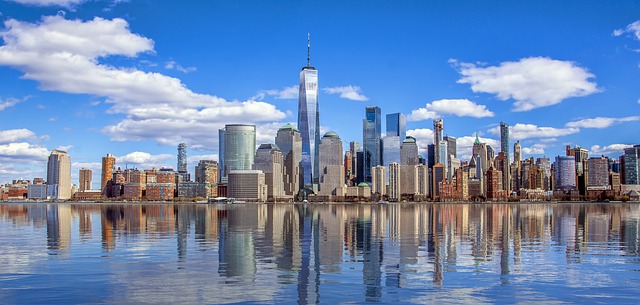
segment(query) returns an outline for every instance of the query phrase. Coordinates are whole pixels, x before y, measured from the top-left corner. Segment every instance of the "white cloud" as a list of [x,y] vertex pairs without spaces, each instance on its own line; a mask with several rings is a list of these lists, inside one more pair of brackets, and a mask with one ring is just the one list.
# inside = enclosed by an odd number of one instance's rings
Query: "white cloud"
[[[216,129],[210,127],[213,121],[218,128],[225,123],[250,123],[282,120],[286,115],[271,104],[253,101],[242,102],[230,101],[214,96],[192,92],[178,79],[161,74],[141,71],[134,68],[121,68],[99,63],[100,59],[112,56],[136,57],[139,53],[154,53],[152,40],[130,32],[128,23],[123,19],[106,20],[98,17],[88,21],[68,20],[61,16],[47,16],[37,23],[22,22],[12,19],[5,21],[5,31],[0,34],[5,43],[0,49],[0,65],[11,66],[23,72],[23,78],[38,81],[42,89],[69,93],[90,94],[100,97],[106,97],[106,103],[112,105],[108,113],[127,115],[121,122],[103,128],[103,132],[110,135],[113,140],[153,140],[159,143],[167,143],[167,139],[177,139],[180,130],[187,130],[184,126],[193,127],[206,127],[211,133],[189,131],[182,141],[195,143],[214,134]],[[176,113],[192,114],[196,116],[177,116]],[[140,130],[134,127],[147,127],[160,128]],[[169,111],[163,114],[159,109]],[[167,129],[175,129],[171,134]],[[170,142],[173,146],[179,142]]]
[[586,69],[568,61],[562,61],[541,57],[531,57],[522,59],[516,62],[503,62],[498,66],[485,66],[469,63],[459,63],[454,60],[452,61],[457,67],[462,77],[457,83],[470,84],[473,92],[479,92],[495,94],[501,100],[515,99],[513,111],[528,111],[533,109],[557,104],[566,98],[585,96],[599,91],[595,83],[588,81],[595,76]]
[[477,118],[488,117],[493,117],[494,113],[488,110],[485,105],[479,105],[467,99],[443,99],[434,101],[431,103],[427,103],[425,108],[420,108],[412,111],[412,113],[408,115],[407,119],[410,121],[418,121],[432,119],[442,115],[451,114],[461,117],[473,117]]
[[[532,138],[550,138],[568,135],[578,133],[581,129],[573,127],[564,128],[544,127],[540,127],[536,125],[532,124],[524,124],[518,123],[510,127],[509,132],[510,138],[514,140],[520,140]],[[489,132],[496,135],[500,135],[500,131],[499,127],[495,127],[490,129],[489,128]]]
[[14,129],[10,130],[0,130],[0,144],[5,144],[13,142],[16,142],[20,140],[24,140],[35,139],[36,135],[31,130],[25,129]]
[[208,154],[206,155],[198,155],[188,156],[187,160],[188,160],[189,163],[197,163],[201,160],[213,160],[218,161],[219,159],[219,155],[217,154]]
[[75,5],[79,4],[85,1],[86,0],[8,0],[25,5],[42,6],[52,6],[71,7]]
[[613,31],[613,35],[616,36],[620,36],[625,33],[630,33],[634,35],[637,40],[640,40],[640,20],[639,20],[627,25],[627,27],[623,29],[617,29]]
[[324,91],[329,94],[339,94],[339,97],[351,100],[360,101],[366,101],[370,99],[362,94],[360,86],[347,85],[349,86],[343,86],[328,88],[323,88]]
[[523,154],[526,155],[541,155],[545,153],[545,151],[546,145],[545,145],[541,143],[537,143],[529,147],[522,147],[521,149]]
[[600,155],[617,154],[622,154],[624,149],[627,148],[631,147],[634,145],[622,144],[612,144],[602,147],[599,145],[593,145],[590,150],[591,157],[592,156]]
[[44,161],[48,159],[49,154],[49,150],[45,147],[40,146],[32,144],[25,142],[18,142],[5,144],[0,145],[0,160],[4,160],[18,163],[23,162]]
[[21,100],[14,98],[9,98],[5,100],[0,100],[0,111],[2,111],[7,108],[14,106],[19,103],[21,102]]
[[64,146],[59,146],[55,149],[67,152],[71,150],[75,146],[71,145],[68,145]]
[[171,60],[165,64],[165,68],[168,69],[174,69],[184,73],[188,73],[196,71],[198,69],[195,67],[184,67],[176,63],[175,61]]
[[101,172],[102,168],[102,163],[98,162],[72,162],[71,167],[72,165],[72,171],[78,172],[77,171],[82,168],[93,170],[92,171],[95,176],[97,172]]
[[172,155],[168,154],[151,155],[150,153],[137,151],[128,154],[124,156],[116,157],[117,164],[122,167],[124,166],[131,167],[131,165],[138,166],[142,169],[146,169],[166,167],[174,167],[173,165],[169,165],[166,161],[169,159],[176,158]]
[[434,140],[433,130],[431,129],[424,128],[420,129],[406,130],[406,136],[411,136],[415,138],[420,152],[421,153],[426,155],[427,151],[427,147],[429,144],[433,144]]
[[631,117],[616,118],[600,117],[584,119],[572,122],[567,123],[565,127],[588,128],[606,128],[618,123],[636,121],[640,121],[640,116],[629,116]]
[[272,96],[276,99],[297,99],[299,95],[299,90],[298,86],[294,85],[293,86],[285,87],[280,90],[275,89],[263,90],[259,91],[256,95],[249,100],[263,100],[267,96]]

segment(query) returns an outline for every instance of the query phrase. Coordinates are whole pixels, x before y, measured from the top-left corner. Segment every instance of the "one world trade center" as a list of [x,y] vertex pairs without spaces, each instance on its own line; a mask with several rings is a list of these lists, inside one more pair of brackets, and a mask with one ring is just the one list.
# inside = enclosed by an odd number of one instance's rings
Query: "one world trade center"
[[318,183],[319,159],[318,154],[319,152],[318,147],[320,138],[319,134],[320,130],[319,119],[318,86],[318,72],[314,67],[310,65],[310,35],[308,35],[308,51],[307,64],[300,73],[299,93],[298,114],[298,128],[300,132],[302,140],[302,155],[301,168],[302,184],[306,187],[312,188],[316,192]]

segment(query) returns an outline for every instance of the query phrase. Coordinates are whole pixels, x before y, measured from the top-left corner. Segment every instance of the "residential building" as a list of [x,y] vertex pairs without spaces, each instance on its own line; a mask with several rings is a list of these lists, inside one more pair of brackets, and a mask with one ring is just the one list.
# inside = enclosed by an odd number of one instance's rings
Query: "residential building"
[[53,199],[66,200],[70,199],[72,194],[71,175],[71,163],[69,155],[65,151],[57,150],[53,150],[48,158],[47,169],[47,181],[49,196]]

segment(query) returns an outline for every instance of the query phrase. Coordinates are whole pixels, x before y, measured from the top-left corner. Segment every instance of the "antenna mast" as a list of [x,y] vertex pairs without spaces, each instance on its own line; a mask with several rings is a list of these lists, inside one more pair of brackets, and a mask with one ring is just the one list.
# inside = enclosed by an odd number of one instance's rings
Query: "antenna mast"
[[308,33],[308,49],[307,66],[311,66],[310,63],[310,33]]

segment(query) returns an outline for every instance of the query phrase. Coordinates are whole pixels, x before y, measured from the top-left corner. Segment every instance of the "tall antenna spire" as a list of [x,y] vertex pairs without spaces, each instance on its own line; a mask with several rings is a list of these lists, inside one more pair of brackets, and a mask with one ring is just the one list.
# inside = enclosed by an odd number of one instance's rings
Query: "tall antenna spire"
[[308,49],[307,66],[311,66],[310,63],[310,33],[308,33]]

